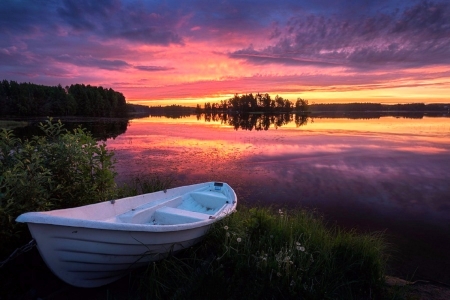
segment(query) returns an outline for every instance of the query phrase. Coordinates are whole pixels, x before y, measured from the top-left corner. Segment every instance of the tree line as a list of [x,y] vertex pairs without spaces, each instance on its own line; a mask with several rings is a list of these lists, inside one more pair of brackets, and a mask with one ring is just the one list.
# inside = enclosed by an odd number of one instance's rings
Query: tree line
[[197,103],[196,113],[209,112],[215,113],[218,112],[241,112],[245,113],[250,112],[263,112],[270,113],[293,112],[294,110],[297,112],[304,112],[308,111],[308,101],[300,98],[299,97],[295,103],[276,95],[274,99],[268,94],[262,94],[258,93],[254,95],[252,93],[241,95],[235,94],[234,97],[226,100],[221,100],[220,103],[214,103],[206,102],[203,108]]
[[310,113],[325,112],[410,112],[437,112],[450,113],[450,103],[433,103],[429,104],[421,103],[392,104],[370,103],[359,102],[353,103],[333,103],[309,104],[307,100],[299,98],[294,102],[276,95],[273,99],[269,94],[251,94],[236,95],[232,98],[215,103],[206,102],[203,108],[197,103],[196,113],[223,113],[227,112],[250,113],[254,112],[277,113],[290,113],[295,112],[302,113],[306,112]]
[[123,94],[112,89],[81,84],[73,84],[64,88],[60,85],[56,86],[47,86],[30,83],[18,83],[14,81],[3,80],[0,84],[0,116],[80,116],[103,117],[125,117],[127,114],[127,106],[125,98]]
[[396,111],[405,112],[449,112],[450,104],[439,103],[435,104],[416,103],[396,104],[367,103],[357,102],[355,103],[333,103],[313,104],[309,105],[309,110],[314,113],[315,112],[339,112],[343,111],[348,112],[398,112]]

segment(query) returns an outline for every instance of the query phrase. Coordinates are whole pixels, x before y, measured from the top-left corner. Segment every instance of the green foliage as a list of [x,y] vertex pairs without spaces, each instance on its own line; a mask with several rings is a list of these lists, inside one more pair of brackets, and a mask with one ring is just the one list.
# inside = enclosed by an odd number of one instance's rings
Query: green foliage
[[282,211],[275,212],[269,209],[261,208],[244,209],[244,208],[213,226],[205,241],[181,254],[152,264],[140,280],[141,293],[149,298],[192,299],[337,299],[370,298],[379,296],[384,282],[385,244],[381,234],[358,234],[353,231],[345,232],[337,228],[327,228],[321,219],[305,211],[293,211],[288,214]]
[[22,140],[14,136],[11,130],[3,129],[0,134],[0,241],[11,241],[0,252],[8,251],[14,248],[16,243],[23,241],[26,231],[22,224],[16,224],[15,218],[22,213],[30,211],[40,211],[78,206],[110,199],[115,197],[116,191],[114,180],[115,175],[113,163],[113,153],[106,149],[104,144],[98,144],[91,135],[81,128],[68,132],[60,121],[53,123],[51,118],[39,125],[45,134],[44,136],[35,136],[30,140]]

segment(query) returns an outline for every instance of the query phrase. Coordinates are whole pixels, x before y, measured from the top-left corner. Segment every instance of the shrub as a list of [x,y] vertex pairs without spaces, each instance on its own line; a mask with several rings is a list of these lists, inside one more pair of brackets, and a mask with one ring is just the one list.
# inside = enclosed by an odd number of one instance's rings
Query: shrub
[[105,144],[98,144],[92,136],[82,128],[78,128],[69,133],[60,121],[54,123],[51,118],[40,124],[44,136],[34,136],[29,140],[22,140],[14,136],[11,130],[3,129],[0,134],[0,240],[9,242],[3,244],[0,253],[8,252],[28,236],[22,224],[16,224],[15,218],[22,213],[30,211],[43,211],[53,209],[65,208],[98,202],[114,198],[116,192],[114,178],[113,153],[106,149]]

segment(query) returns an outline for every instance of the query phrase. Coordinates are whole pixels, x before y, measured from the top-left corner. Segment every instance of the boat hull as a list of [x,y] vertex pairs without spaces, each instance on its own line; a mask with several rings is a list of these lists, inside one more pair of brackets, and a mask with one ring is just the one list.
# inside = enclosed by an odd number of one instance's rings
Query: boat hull
[[62,280],[74,286],[87,288],[105,285],[122,277],[135,268],[141,267],[151,262],[165,258],[169,254],[187,248],[199,242],[207,231],[209,226],[203,226],[181,231],[169,231],[162,233],[157,232],[127,231],[110,231],[98,229],[69,227],[54,225],[28,223],[29,230],[37,242],[37,247],[41,256],[52,272]]

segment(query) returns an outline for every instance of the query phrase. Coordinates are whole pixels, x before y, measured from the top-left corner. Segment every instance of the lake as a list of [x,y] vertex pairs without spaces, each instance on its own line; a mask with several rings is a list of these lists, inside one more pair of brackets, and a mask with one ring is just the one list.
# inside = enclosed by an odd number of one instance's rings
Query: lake
[[198,117],[193,115],[180,118],[150,117],[130,120],[126,132],[106,140],[107,147],[115,152],[117,177],[118,182],[125,182],[136,176],[151,174],[171,175],[175,180],[174,185],[184,185],[207,181],[225,181],[235,189],[240,204],[248,206],[261,205],[287,209],[304,208],[317,211],[327,223],[355,229],[363,232],[384,231],[393,251],[390,273],[410,279],[414,277],[450,283],[450,142],[450,117],[434,117],[408,118],[402,117],[332,118],[307,118],[299,120],[292,117],[268,117],[264,119],[257,115],[241,118]]

